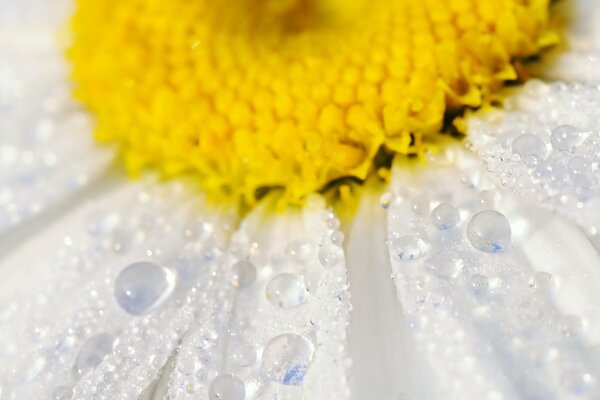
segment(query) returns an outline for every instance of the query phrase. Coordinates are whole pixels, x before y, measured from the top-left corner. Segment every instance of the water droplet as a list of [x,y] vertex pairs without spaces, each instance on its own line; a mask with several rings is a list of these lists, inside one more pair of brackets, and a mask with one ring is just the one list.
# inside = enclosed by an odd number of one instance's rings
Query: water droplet
[[423,216],[428,214],[430,210],[430,200],[428,196],[426,195],[421,195],[417,197],[412,201],[411,208],[415,214]]
[[89,221],[87,225],[88,232],[91,236],[98,237],[107,235],[111,232],[117,227],[121,220],[120,215],[116,213],[98,213],[90,216]]
[[232,267],[232,276],[230,282],[233,287],[240,288],[245,288],[251,285],[256,281],[257,273],[256,268],[254,264],[248,261],[243,260],[235,263]]
[[231,374],[224,374],[216,377],[212,382],[209,391],[209,400],[244,400],[246,395],[244,383],[236,376]]
[[469,285],[471,289],[475,295],[482,295],[488,292],[489,288],[489,282],[488,278],[484,275],[480,274],[473,274],[469,279]]
[[568,125],[561,125],[553,130],[551,136],[551,143],[553,148],[560,151],[572,151],[577,145],[579,141],[580,136],[579,131],[575,127]]
[[250,344],[242,344],[235,349],[233,357],[234,361],[239,365],[243,367],[247,367],[251,366],[256,362],[257,356],[256,350],[254,346]]
[[396,254],[399,259],[403,261],[407,261],[415,259],[420,257],[427,251],[427,246],[425,242],[421,239],[415,236],[406,235],[408,236],[402,236],[398,238],[392,242],[392,251]]
[[268,377],[275,382],[287,385],[301,385],[305,375],[312,361],[314,350],[314,345],[306,337],[294,334],[282,334],[270,340],[263,351],[261,368]]
[[335,266],[340,262],[343,257],[343,252],[341,248],[335,245],[331,244],[325,244],[320,247],[318,254],[318,258],[323,267],[327,268],[331,268]]
[[340,231],[336,231],[331,234],[331,240],[334,245],[339,246],[341,247],[343,243],[345,238],[343,233]]
[[383,209],[387,209],[398,201],[398,197],[392,193],[388,192],[383,194],[380,198],[380,204]]
[[115,287],[114,291],[117,302],[128,313],[134,315],[140,315],[160,304],[170,295],[174,287],[175,281],[175,275],[170,271],[152,262],[137,262],[128,266],[120,273],[115,282]]
[[184,356],[185,357],[180,357],[177,361],[177,368],[180,373],[187,376],[192,374],[195,370],[195,364],[194,360],[190,357]]
[[536,293],[544,296],[552,294],[556,287],[556,283],[554,277],[550,274],[546,272],[540,272],[536,273],[532,278],[530,284],[530,288]]
[[458,209],[451,204],[447,203],[442,203],[435,207],[431,214],[431,218],[434,226],[440,230],[445,230],[453,227],[457,225],[460,221],[460,214]]
[[467,232],[468,239],[475,248],[483,252],[490,253],[497,253],[502,251],[507,248],[510,243],[511,237],[511,228],[509,223],[505,216],[499,212],[491,210],[485,210],[474,215],[468,225]]
[[289,243],[285,251],[286,255],[293,261],[299,264],[303,264],[307,262],[312,258],[313,254],[313,250],[311,245],[309,242],[302,240],[296,240]]
[[424,261],[424,266],[440,278],[445,279],[451,279],[457,276],[462,266],[462,260],[458,260],[450,258],[445,255],[437,255],[428,259]]
[[580,335],[583,329],[583,323],[581,318],[575,315],[570,314],[562,317],[559,323],[559,330],[563,335],[568,337],[572,337]]
[[72,374],[75,379],[78,379],[89,372],[95,369],[112,350],[114,339],[112,335],[104,333],[93,336],[84,343],[77,356],[72,369]]
[[529,157],[533,157],[536,162],[544,159],[546,154],[546,146],[544,142],[538,137],[532,134],[522,134],[513,140],[511,147],[512,153],[520,155],[524,159]]
[[568,164],[568,168],[573,174],[578,175],[586,175],[591,171],[591,167],[587,161],[583,157],[577,156],[571,159]]
[[335,218],[331,218],[333,219],[329,219],[329,220],[327,223],[328,228],[333,229],[331,230],[336,230],[340,227],[340,223],[339,219]]
[[308,299],[309,294],[307,290],[306,285],[303,278],[293,274],[287,273],[282,273],[272,278],[266,288],[266,296],[270,303],[278,307],[286,309],[296,307],[305,303]]

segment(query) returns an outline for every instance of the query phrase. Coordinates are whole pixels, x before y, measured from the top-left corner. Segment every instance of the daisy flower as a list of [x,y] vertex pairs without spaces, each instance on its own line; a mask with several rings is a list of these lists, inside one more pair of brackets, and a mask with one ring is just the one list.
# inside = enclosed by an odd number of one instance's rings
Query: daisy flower
[[237,0],[122,0],[0,0],[0,399],[341,400],[600,399],[600,79],[600,7],[595,0],[447,0]]

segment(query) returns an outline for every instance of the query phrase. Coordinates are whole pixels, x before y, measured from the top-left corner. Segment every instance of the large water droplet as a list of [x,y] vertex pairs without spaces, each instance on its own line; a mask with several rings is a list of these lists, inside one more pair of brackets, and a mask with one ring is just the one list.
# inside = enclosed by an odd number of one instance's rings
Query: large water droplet
[[314,350],[314,345],[306,337],[294,334],[282,334],[270,340],[265,347],[263,352],[261,368],[268,377],[275,382],[287,385],[301,385],[305,375],[312,361]]
[[244,400],[246,394],[245,391],[245,385],[237,376],[230,374],[224,374],[216,377],[212,382],[209,391],[209,400]]
[[453,227],[457,225],[460,221],[460,214],[458,209],[451,204],[447,203],[442,203],[435,207],[431,214],[431,218],[434,226],[440,230],[445,230]]
[[163,302],[171,293],[174,287],[175,281],[175,275],[170,271],[152,262],[138,262],[128,266],[120,273],[115,282],[115,287],[114,291],[117,302],[127,313],[134,315],[140,315]]
[[72,369],[72,374],[75,379],[78,379],[89,372],[95,369],[112,350],[114,339],[112,335],[104,333],[93,336],[84,343],[77,356]]
[[303,278],[293,274],[287,273],[282,273],[271,279],[266,288],[266,296],[270,303],[281,308],[292,308],[300,305],[306,303],[309,295]]
[[407,261],[412,260],[418,258],[424,254],[427,250],[427,246],[425,242],[421,239],[415,236],[401,236],[392,242],[392,250],[398,257],[402,261]]
[[233,356],[234,361],[239,365],[243,367],[247,367],[253,365],[256,361],[257,357],[256,350],[254,346],[250,344],[242,344],[235,349]]
[[481,251],[489,253],[495,253],[500,252],[507,248],[510,243],[511,237],[511,228],[509,223],[505,216],[499,212],[491,210],[485,210],[474,215],[469,223],[467,230],[468,239],[475,248]]
[[243,260],[235,263],[232,267],[232,274],[230,282],[233,287],[240,288],[244,288],[249,286],[253,284],[256,280],[257,273],[256,268],[254,264],[248,261]]

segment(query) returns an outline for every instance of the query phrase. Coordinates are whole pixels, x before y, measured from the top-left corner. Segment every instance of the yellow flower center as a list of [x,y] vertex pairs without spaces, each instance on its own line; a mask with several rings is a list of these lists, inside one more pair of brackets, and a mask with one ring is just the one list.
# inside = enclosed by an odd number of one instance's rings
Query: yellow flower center
[[375,155],[381,150],[404,154],[417,154],[438,138],[447,112],[480,105],[505,81],[517,78],[512,60],[536,54],[546,39],[548,0],[81,0],[77,0],[77,10],[72,22],[73,42],[69,52],[77,96],[96,115],[98,140],[119,143],[128,170],[134,174],[147,167],[157,168],[167,176],[193,173],[209,193],[225,193],[252,203],[264,188],[283,187],[286,200],[294,202],[342,177],[365,178],[374,168]]

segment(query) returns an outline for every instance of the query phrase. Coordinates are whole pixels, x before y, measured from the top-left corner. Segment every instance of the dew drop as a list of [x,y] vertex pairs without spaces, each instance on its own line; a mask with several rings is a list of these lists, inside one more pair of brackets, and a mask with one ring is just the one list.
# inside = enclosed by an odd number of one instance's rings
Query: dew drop
[[562,317],[559,323],[559,329],[561,333],[565,336],[570,337],[574,337],[580,335],[583,329],[583,323],[581,318],[575,315],[570,314]]
[[411,208],[415,214],[422,216],[422,215],[426,215],[429,213],[430,209],[430,200],[428,196],[426,195],[420,195],[413,200],[411,204]]
[[313,254],[313,250],[311,245],[309,242],[302,240],[296,240],[289,243],[285,250],[286,256],[291,260],[296,263],[301,264],[308,262],[312,258]]
[[551,143],[553,148],[560,151],[571,151],[577,146],[579,139],[579,134],[578,129],[570,125],[561,125],[553,130],[551,136]]
[[591,170],[591,166],[589,164],[583,157],[577,156],[571,159],[568,164],[568,168],[573,174],[578,175],[586,175]]
[[128,313],[134,315],[140,315],[148,311],[163,302],[172,293],[175,283],[175,275],[170,271],[154,263],[145,261],[134,263],[126,267],[118,276],[115,282],[114,294],[119,305]]
[[331,240],[334,245],[341,247],[343,244],[345,238],[343,233],[340,231],[336,231],[331,234]]
[[544,142],[538,137],[532,134],[522,134],[513,140],[511,147],[512,153],[517,154],[523,158],[532,157],[537,161],[544,159],[546,152],[546,146]]
[[87,373],[95,369],[112,350],[114,339],[112,335],[104,333],[93,336],[84,343],[77,356],[72,369],[72,376],[76,379],[78,379]]
[[308,292],[303,278],[294,274],[286,273],[282,273],[272,278],[267,285],[265,294],[270,303],[277,307],[286,309],[296,307],[303,304],[308,300],[309,292]]
[[256,280],[257,275],[257,271],[255,265],[248,261],[243,260],[235,263],[232,267],[230,283],[233,287],[240,288],[245,288],[251,286]]
[[256,361],[257,357],[256,350],[254,346],[250,344],[242,344],[235,349],[233,356],[234,361],[239,365],[243,367],[248,367],[253,365]]
[[445,279],[451,279],[457,276],[462,266],[462,260],[459,260],[450,258],[445,255],[437,255],[427,259],[424,263],[425,267],[433,273],[440,278]]
[[388,192],[382,195],[379,200],[380,204],[383,209],[387,209],[398,201],[397,196],[392,193]]
[[342,250],[340,247],[333,244],[325,244],[320,247],[318,254],[318,258],[323,267],[327,268],[331,268],[337,265],[341,260],[343,256]]
[[556,287],[556,282],[554,276],[546,272],[540,271],[535,274],[532,278],[530,284],[530,288],[537,294],[544,295],[548,295],[552,294]]
[[185,357],[180,357],[177,362],[177,368],[180,373],[187,376],[191,375],[195,370],[195,364],[194,360],[190,357],[184,356]]
[[469,285],[472,291],[476,295],[482,295],[486,293],[489,289],[489,282],[488,278],[484,275],[480,274],[473,274],[469,279]]
[[485,210],[474,215],[468,225],[467,232],[468,239],[475,248],[483,252],[490,253],[497,253],[502,251],[507,248],[510,243],[511,237],[511,228],[509,223],[505,216],[499,212],[491,210]]
[[294,334],[282,334],[270,340],[265,347],[262,357],[262,363],[261,367],[264,372],[272,381],[286,385],[301,385],[305,375],[312,361],[314,350],[314,345],[306,337]]
[[216,377],[211,383],[209,391],[209,400],[244,400],[246,393],[244,384],[237,376],[230,374],[224,374]]
[[402,236],[396,239],[392,243],[392,250],[397,256],[401,261],[407,261],[415,259],[421,257],[426,251],[427,246],[425,242],[421,239],[415,236],[406,235],[408,236]]
[[449,229],[456,226],[460,221],[460,215],[459,211],[456,207],[451,204],[447,203],[442,203],[435,207],[431,214],[431,219],[435,227],[440,230],[444,230]]

